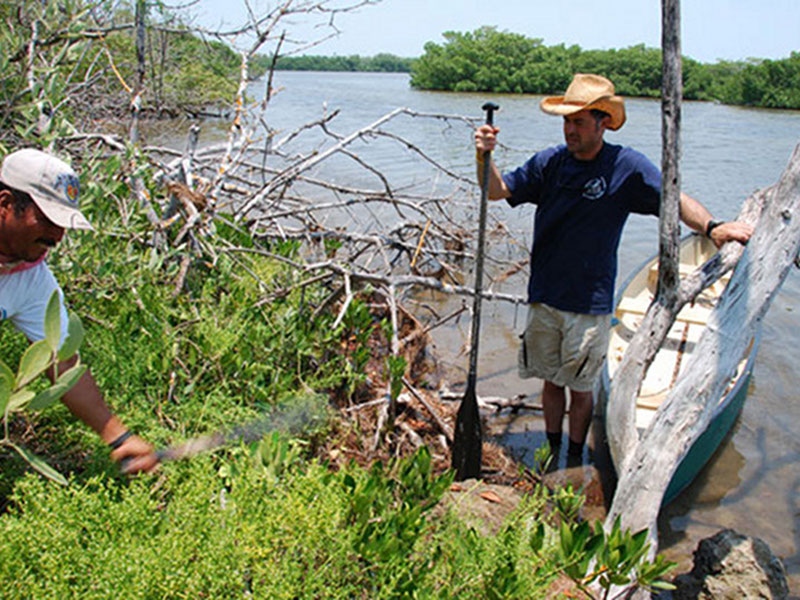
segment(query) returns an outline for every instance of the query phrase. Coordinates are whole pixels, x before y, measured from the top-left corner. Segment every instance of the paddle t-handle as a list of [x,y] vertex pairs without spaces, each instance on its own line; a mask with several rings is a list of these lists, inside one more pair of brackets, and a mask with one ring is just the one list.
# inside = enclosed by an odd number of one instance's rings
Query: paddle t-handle
[[495,103],[491,102],[487,102],[481,107],[486,113],[486,124],[493,125],[494,111],[499,110],[500,106]]

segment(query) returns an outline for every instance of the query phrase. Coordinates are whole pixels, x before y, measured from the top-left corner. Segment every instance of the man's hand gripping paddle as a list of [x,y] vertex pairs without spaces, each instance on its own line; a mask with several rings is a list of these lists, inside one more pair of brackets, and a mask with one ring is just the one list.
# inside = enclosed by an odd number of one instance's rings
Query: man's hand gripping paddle
[[[475,285],[468,374],[466,391],[458,412],[452,452],[452,467],[456,470],[456,480],[481,477],[482,439],[479,412],[476,393],[476,378],[480,324],[482,279],[483,275],[485,238],[491,151],[484,151],[482,159],[482,174],[478,240],[476,254]],[[486,113],[486,124],[493,125],[493,113],[500,107],[488,101],[482,108]]]

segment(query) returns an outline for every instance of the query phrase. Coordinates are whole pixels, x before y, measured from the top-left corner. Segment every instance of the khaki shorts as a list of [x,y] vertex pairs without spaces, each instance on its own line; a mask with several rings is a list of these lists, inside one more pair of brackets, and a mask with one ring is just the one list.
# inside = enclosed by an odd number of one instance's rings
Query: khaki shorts
[[520,336],[521,342],[518,359],[518,371],[521,378],[536,377],[579,392],[591,391],[604,363],[610,334],[611,314],[601,315],[582,314],[562,311],[540,303],[529,305],[526,329]]

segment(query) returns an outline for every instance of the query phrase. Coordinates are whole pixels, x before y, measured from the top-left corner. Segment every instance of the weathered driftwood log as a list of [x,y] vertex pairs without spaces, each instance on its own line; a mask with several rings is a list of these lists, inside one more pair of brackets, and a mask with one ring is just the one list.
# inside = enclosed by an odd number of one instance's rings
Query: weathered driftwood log
[[[741,359],[743,350],[753,336],[800,250],[800,144],[795,150],[780,181],[767,196],[767,202],[755,232],[744,251],[695,351],[685,373],[660,408],[650,426],[643,433],[639,443],[634,439],[622,451],[627,458],[618,463],[619,482],[608,517],[610,522],[620,515],[624,527],[638,530],[649,527],[653,554],[656,548],[656,520],[664,493],[677,467],[691,446],[708,426],[714,406],[723,393],[727,379]],[[662,308],[654,302],[637,336],[658,346],[657,325],[665,320],[671,323],[674,314],[665,314]],[[609,420],[628,412],[627,408],[608,415]],[[681,287],[680,297],[693,282],[688,279]],[[612,390],[612,397],[619,394],[622,381],[617,381],[617,388]],[[706,272],[705,266],[701,273],[692,279],[696,280]]]
[[[744,252],[744,246],[737,243],[729,243],[711,260],[695,272],[682,280],[676,294],[667,303],[662,296],[655,300],[639,327],[640,334],[633,338],[612,384],[607,409],[606,426],[610,450],[615,464],[621,467],[626,457],[631,457],[639,439],[635,426],[636,399],[640,385],[648,368],[673,324],[677,315],[686,304],[691,302],[704,290],[733,268]],[[736,219],[756,225],[767,200],[775,191],[775,185],[750,195]]]

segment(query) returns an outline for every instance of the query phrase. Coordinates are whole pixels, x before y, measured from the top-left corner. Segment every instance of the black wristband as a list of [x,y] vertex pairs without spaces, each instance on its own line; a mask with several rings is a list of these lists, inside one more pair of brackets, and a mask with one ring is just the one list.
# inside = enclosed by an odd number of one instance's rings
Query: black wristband
[[717,227],[725,223],[724,221],[716,221],[712,219],[708,223],[706,227],[705,233],[706,237],[710,238],[711,236],[711,232]]
[[109,443],[109,446],[114,450],[118,449],[127,439],[133,435],[131,431],[126,431]]

